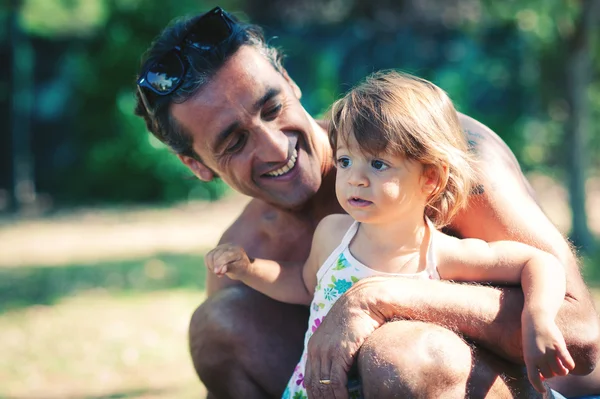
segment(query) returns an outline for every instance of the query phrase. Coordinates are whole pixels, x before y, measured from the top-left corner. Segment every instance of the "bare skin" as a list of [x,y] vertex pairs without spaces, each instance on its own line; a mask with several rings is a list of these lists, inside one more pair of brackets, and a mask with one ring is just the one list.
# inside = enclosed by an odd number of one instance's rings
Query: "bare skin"
[[[286,74],[280,74],[255,50],[243,47],[225,64],[210,83],[188,101],[172,106],[172,114],[194,138],[194,148],[203,162],[182,155],[181,160],[202,180],[211,180],[216,173],[237,191],[256,197],[220,241],[243,246],[250,256],[289,262],[303,262],[308,255],[312,235],[318,222],[328,214],[342,212],[335,198],[331,154],[324,129],[303,111],[298,101],[300,91]],[[414,397],[536,397],[522,370],[520,315],[524,303],[521,289],[452,284],[433,281],[392,282],[386,279],[367,279],[358,283],[336,303],[310,342],[314,352],[328,357],[334,365],[343,363],[339,351],[364,325],[372,314],[384,315],[384,320],[409,319],[380,325],[377,330],[364,332],[364,352],[350,354],[357,360],[366,397],[391,397],[402,389]],[[208,300],[197,309],[190,324],[190,350],[198,374],[214,397],[274,397],[281,394],[302,350],[302,338],[308,313],[303,308],[277,303],[226,278],[207,277]],[[460,122],[480,157],[481,187],[471,198],[469,209],[456,217],[449,229],[458,236],[479,238],[488,241],[517,240],[553,253],[564,263],[567,280],[567,295],[556,320],[577,366],[571,373],[584,375],[593,370],[600,352],[598,319],[575,258],[566,241],[541,211],[511,151],[492,131],[463,114]],[[556,377],[550,383],[566,395],[600,392],[598,373],[585,377]],[[399,341],[398,334],[407,342],[423,341],[423,352],[393,351],[392,357],[375,364],[369,360],[378,357]],[[431,366],[428,355],[433,349],[452,365],[443,369],[444,378],[435,380],[424,378]],[[289,178],[271,178],[268,174],[285,166],[294,147],[298,152],[298,164]],[[391,392],[372,391],[379,386],[384,374],[396,382]],[[318,397],[331,397],[331,391],[317,386]],[[406,363],[419,372],[410,375],[402,372]],[[453,330],[478,346],[473,350]],[[259,102],[271,88],[278,94]],[[224,144],[215,145],[215,138],[225,136]],[[236,152],[221,151],[220,147],[235,148]],[[421,339],[431,333],[437,339]],[[243,150],[236,149],[242,139]],[[318,377],[336,379],[336,375]]]

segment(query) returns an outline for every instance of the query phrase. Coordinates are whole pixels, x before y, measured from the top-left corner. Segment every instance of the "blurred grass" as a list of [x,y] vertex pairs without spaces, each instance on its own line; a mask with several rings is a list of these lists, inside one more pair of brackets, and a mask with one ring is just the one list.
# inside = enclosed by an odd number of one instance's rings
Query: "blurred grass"
[[156,399],[203,398],[207,393],[195,374],[187,348],[187,328],[193,311],[205,298],[203,252],[214,245],[223,232],[239,214],[247,202],[245,197],[232,195],[216,203],[189,202],[167,207],[132,207],[125,209],[81,209],[50,216],[0,220],[0,399],[57,399],[144,398]]
[[109,261],[92,264],[74,264],[56,267],[40,266],[34,267],[0,268],[0,313],[33,305],[51,305],[65,297],[89,290],[105,290],[109,292],[119,292],[138,293],[176,288],[204,289],[205,269],[202,256],[194,254],[171,254],[167,253],[133,260]]
[[168,291],[111,293],[105,290],[90,291],[58,300],[52,306],[40,305],[4,312],[0,317],[0,398],[22,399],[35,398],[61,399],[124,398],[200,398],[206,392],[195,376],[187,350],[187,326],[193,310],[203,299],[202,291],[177,289]]
[[0,269],[0,382],[0,398],[14,399],[53,398],[89,399],[104,398],[196,398],[204,396],[205,390],[195,375],[187,349],[187,328],[192,312],[203,301],[205,269],[202,255],[161,254],[140,259],[49,267],[45,266]]

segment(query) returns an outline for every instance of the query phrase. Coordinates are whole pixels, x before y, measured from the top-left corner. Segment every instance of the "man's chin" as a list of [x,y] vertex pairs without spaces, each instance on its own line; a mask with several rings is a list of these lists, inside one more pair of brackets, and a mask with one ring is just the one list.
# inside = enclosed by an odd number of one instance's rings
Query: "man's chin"
[[307,190],[307,192],[301,193],[286,193],[285,195],[277,196],[271,196],[268,198],[261,198],[266,202],[278,208],[291,211],[299,211],[303,210],[314,196],[317,193]]
[[278,200],[265,201],[274,206],[281,209],[294,212],[300,211],[306,207],[308,200],[301,201],[289,199],[276,199]]

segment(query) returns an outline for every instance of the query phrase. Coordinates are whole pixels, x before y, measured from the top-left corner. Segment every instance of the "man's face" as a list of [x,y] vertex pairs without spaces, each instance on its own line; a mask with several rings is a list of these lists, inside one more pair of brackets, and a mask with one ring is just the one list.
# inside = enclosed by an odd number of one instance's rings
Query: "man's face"
[[299,102],[300,92],[293,82],[279,72],[254,48],[242,46],[222,67],[210,82],[200,89],[198,93],[183,103],[171,105],[171,114],[193,138],[193,147],[202,160],[204,165],[189,159],[183,160],[197,176],[204,180],[210,180],[212,174],[208,169],[219,175],[228,185],[242,193],[285,208],[297,208],[312,197],[320,187],[322,174],[322,160],[328,147],[327,138]]

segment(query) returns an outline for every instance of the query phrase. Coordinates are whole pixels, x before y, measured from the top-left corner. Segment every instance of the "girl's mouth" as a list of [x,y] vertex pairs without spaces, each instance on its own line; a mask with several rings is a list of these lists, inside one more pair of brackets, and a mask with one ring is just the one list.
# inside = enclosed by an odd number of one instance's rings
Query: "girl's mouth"
[[361,207],[366,207],[372,204],[372,202],[367,200],[362,199],[358,197],[350,197],[348,201],[349,204],[354,207],[358,207],[363,208]]

